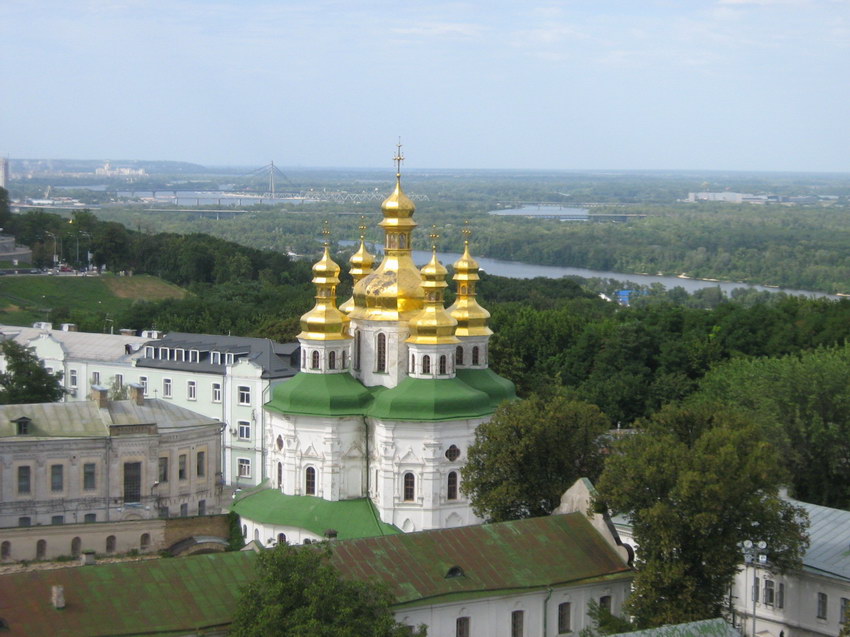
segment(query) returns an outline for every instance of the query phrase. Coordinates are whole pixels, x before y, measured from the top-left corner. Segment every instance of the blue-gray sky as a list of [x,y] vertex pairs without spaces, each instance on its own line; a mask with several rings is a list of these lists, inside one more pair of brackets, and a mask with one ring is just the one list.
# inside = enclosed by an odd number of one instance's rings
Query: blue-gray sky
[[409,168],[690,169],[850,171],[850,0],[424,0],[1,0],[0,7],[0,153],[13,157],[172,159],[214,164],[369,167],[389,166],[396,139],[401,135]]

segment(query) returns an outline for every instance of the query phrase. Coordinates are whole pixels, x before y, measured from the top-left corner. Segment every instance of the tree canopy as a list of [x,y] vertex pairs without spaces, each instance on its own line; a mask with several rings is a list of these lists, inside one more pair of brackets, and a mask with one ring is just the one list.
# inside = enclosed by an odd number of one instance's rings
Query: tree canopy
[[43,367],[37,356],[30,349],[11,340],[4,340],[0,345],[0,352],[5,360],[5,371],[0,372],[0,404],[26,404],[58,401],[64,394],[64,390],[61,384],[62,372],[52,373]]
[[417,631],[396,622],[390,608],[391,596],[380,584],[343,580],[331,562],[331,547],[326,544],[296,547],[282,543],[257,555],[255,578],[244,589],[229,634],[235,637],[425,637],[424,628]]
[[467,463],[462,469],[462,491],[471,497],[472,506],[477,515],[493,521],[502,521],[549,514],[559,504],[562,493],[578,478],[587,477],[594,479],[602,469],[604,436],[608,429],[608,419],[595,405],[571,399],[561,391],[554,391],[545,395],[536,394],[525,400],[502,405],[489,422],[478,426],[475,441],[468,451]]
[[769,431],[737,412],[714,405],[670,406],[660,411],[641,431],[618,442],[598,482],[598,501],[630,519],[638,549],[633,593],[627,602],[627,609],[641,628],[718,617],[731,583],[742,561],[741,544],[746,539],[767,541],[770,563],[781,571],[798,565],[807,544],[805,512],[777,496],[784,474],[780,469],[778,448],[768,441]]

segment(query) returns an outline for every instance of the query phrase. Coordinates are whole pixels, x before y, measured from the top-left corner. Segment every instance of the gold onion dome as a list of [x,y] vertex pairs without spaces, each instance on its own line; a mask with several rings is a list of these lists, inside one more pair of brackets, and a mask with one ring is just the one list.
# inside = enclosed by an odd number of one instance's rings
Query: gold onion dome
[[478,263],[471,257],[469,249],[469,237],[471,233],[467,225],[463,231],[465,236],[464,245],[464,253],[453,265],[455,272],[453,279],[457,284],[456,300],[448,309],[451,315],[457,322],[456,335],[460,337],[465,336],[487,336],[492,335],[492,331],[488,326],[489,312],[478,304],[476,298],[476,284],[480,280]]
[[[446,281],[447,270],[437,259],[436,245],[432,245],[432,260],[421,269],[422,285],[425,294],[424,309],[409,321],[410,335],[406,342],[414,344],[451,344],[460,342],[454,335],[457,322],[446,310],[444,306],[444,292],[448,285]],[[438,237],[437,232],[432,232],[431,237],[434,242]]]
[[[349,262],[351,266],[349,272],[353,279],[354,287],[361,280],[373,272],[371,269],[376,257],[367,251],[365,244],[365,232],[367,228],[365,224],[365,217],[361,217],[361,224],[359,225],[360,235],[360,245],[358,250],[350,257]],[[354,295],[340,306],[340,310],[346,314],[350,314],[355,306],[355,302]]]
[[[318,340],[336,340],[350,338],[348,334],[348,317],[336,307],[336,288],[340,281],[339,277],[340,267],[330,258],[329,243],[325,241],[323,254],[319,261],[312,266],[313,282],[316,287],[315,305],[312,309],[303,315],[300,322],[302,330],[298,335],[299,339]],[[329,234],[326,228],[322,234]]]
[[[354,288],[354,308],[350,314],[351,318],[384,321],[407,320],[422,309],[424,295],[419,272],[412,259],[411,248],[412,231],[417,225],[412,218],[416,205],[404,194],[400,181],[400,173],[397,169],[395,190],[381,205],[383,219],[379,224],[385,231],[384,258],[376,270],[359,281]],[[403,159],[398,145],[399,151],[395,158],[398,166]]]

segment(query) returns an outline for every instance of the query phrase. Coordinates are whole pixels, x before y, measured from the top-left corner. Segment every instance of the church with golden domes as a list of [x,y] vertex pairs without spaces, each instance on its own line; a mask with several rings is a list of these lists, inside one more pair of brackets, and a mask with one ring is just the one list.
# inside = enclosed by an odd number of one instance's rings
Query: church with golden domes
[[364,501],[378,523],[408,532],[480,523],[460,488],[460,471],[479,424],[489,420],[500,402],[515,398],[514,384],[488,369],[489,313],[475,300],[479,266],[470,255],[468,233],[462,257],[453,265],[457,300],[447,309],[444,300],[448,271],[439,261],[433,244],[431,261],[419,270],[412,260],[415,205],[402,189],[400,173],[397,169],[395,190],[383,203],[384,257],[374,270],[375,257],[367,252],[362,229],[359,248],[350,261],[354,285],[352,298],[337,306],[340,267],[332,260],[327,240],[322,257],[313,267],[313,282],[316,288],[315,306],[300,319],[301,371],[290,380],[275,386],[266,408],[271,423],[267,432],[267,472],[276,491],[289,496],[311,496],[319,508],[324,502]]

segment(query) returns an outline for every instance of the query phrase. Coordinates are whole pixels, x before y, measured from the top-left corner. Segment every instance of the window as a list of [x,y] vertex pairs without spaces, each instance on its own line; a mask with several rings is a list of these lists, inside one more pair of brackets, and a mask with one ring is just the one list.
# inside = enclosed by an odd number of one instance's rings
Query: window
[[159,457],[158,462],[158,482],[163,483],[168,482],[168,467],[169,461],[168,457]]
[[19,517],[18,520],[18,526],[21,527],[27,527],[31,526],[31,519],[28,515],[23,517]]
[[197,388],[196,381],[187,381],[187,400],[196,400],[197,394]]
[[572,631],[571,624],[571,602],[565,602],[558,605],[558,634],[564,634]]
[[69,386],[75,389],[78,385],[78,374],[76,369],[70,369],[69,372]]
[[430,356],[426,355],[422,357],[422,374],[430,374],[431,370],[431,361]]
[[251,392],[250,387],[246,386],[238,386],[238,399],[240,405],[251,405]]
[[94,523],[97,521],[97,517],[95,513],[89,513],[84,515],[84,523]]
[[479,350],[478,346],[474,346],[472,349],[472,365],[478,365],[479,363]]
[[408,373],[413,374],[411,373],[415,373],[415,356],[411,354],[410,361],[410,363]]
[[168,360],[169,358],[169,349],[165,347],[160,347],[159,350],[159,358],[162,360]]
[[446,458],[452,462],[456,461],[460,455],[460,451],[456,445],[452,444],[445,453]]
[[348,354],[347,350],[343,350],[342,352],[341,359],[341,369],[347,369],[348,367]]
[[459,617],[456,621],[456,637],[470,637],[470,617]]
[[524,610],[516,610],[511,613],[511,637],[523,637],[524,619]]
[[380,332],[377,336],[377,345],[376,350],[377,354],[376,367],[376,371],[380,373],[384,373],[387,371],[386,356],[386,335]]
[[305,472],[305,495],[316,495],[316,470],[312,467],[308,467]]
[[319,369],[320,365],[320,356],[318,351],[314,350],[311,355],[311,369]]
[[147,551],[150,547],[150,542],[151,542],[149,533],[143,533],[140,537],[140,551]]
[[277,462],[277,485],[279,489],[282,489],[283,483],[283,466],[281,462]]
[[463,357],[463,347],[461,346],[457,346],[456,349],[456,363],[459,367],[460,366],[464,364]]
[[445,355],[441,355],[439,361],[439,375],[443,375],[447,374],[447,359]]
[[201,516],[206,515],[206,503],[205,499],[202,499],[198,501],[198,515]]
[[751,594],[751,599],[754,603],[759,601],[759,577],[754,577]]
[[212,401],[215,403],[222,403],[222,391],[220,383],[212,383]]
[[145,358],[154,358],[154,347],[152,346],[146,346],[145,349]]
[[772,606],[774,605],[775,597],[775,585],[773,580],[765,579],[764,582],[764,590],[763,594],[764,598],[764,604]]
[[190,350],[189,355],[189,362],[199,362],[200,356],[200,351],[198,350]]
[[413,473],[409,472],[404,474],[403,481],[403,497],[404,501],[413,501],[415,497],[415,477]]
[[355,337],[354,362],[355,370],[359,371],[360,367],[361,355],[361,333],[359,329],[355,333]]
[[205,456],[205,451],[198,451],[196,457],[196,477],[201,478],[205,476],[206,463]]
[[827,614],[828,598],[827,594],[819,592],[817,595],[817,619],[827,619]]
[[140,376],[139,379],[139,384],[141,385],[142,389],[142,393],[144,396],[148,396],[149,392],[148,391],[148,378],[145,376]]
[[124,499],[125,503],[137,503],[141,501],[141,462],[126,462],[123,467],[124,481]]
[[599,598],[599,607],[611,613],[612,600],[610,595],[606,595]]
[[19,466],[17,472],[17,481],[18,485],[17,490],[18,494],[29,494],[31,491],[31,468],[28,466]]
[[106,538],[106,553],[110,554],[115,552],[116,548],[116,536],[111,535]]
[[100,377],[100,372],[96,371],[92,372],[92,384],[95,385],[100,385],[101,380]]
[[188,503],[184,503],[180,505],[180,517],[188,517]]
[[172,380],[169,378],[163,378],[163,398],[172,398]]
[[178,479],[183,480],[187,479],[187,454],[180,454],[178,458]]
[[55,464],[50,466],[51,480],[51,491],[56,492],[61,492],[64,488],[64,469],[63,465]]
[[776,607],[780,609],[784,608],[784,583],[780,582],[777,590],[776,601]]
[[226,353],[225,359],[226,363],[226,364],[231,365],[234,363],[234,354],[232,353]]
[[458,496],[458,475],[456,471],[452,471],[448,473],[447,482],[447,500],[456,500]]
[[114,374],[114,384],[116,388],[120,390],[123,386],[123,374]]
[[47,545],[46,540],[42,539],[37,541],[36,550],[36,559],[43,560],[46,556],[46,551]]
[[238,421],[238,437],[242,440],[246,440],[251,438],[251,426],[249,422],[245,421]]
[[51,524],[54,525],[59,525],[64,524],[64,516],[62,515],[55,515],[51,517]]
[[238,477],[251,478],[251,463],[250,459],[242,458],[238,458]]
[[25,435],[29,434],[29,430],[30,418],[22,417],[15,420],[17,426],[16,429],[17,435]]
[[217,365],[221,364],[221,353],[216,351],[212,351],[214,352],[211,352],[211,363]]
[[844,624],[850,622],[850,616],[848,616],[848,611],[850,611],[850,599],[846,598],[840,598],[840,608],[839,623]]
[[94,490],[96,487],[96,467],[95,463],[85,463],[83,466],[83,490]]
[[329,351],[329,359],[328,365],[329,369],[333,370],[336,369],[336,353],[335,351],[331,351],[330,353]]

